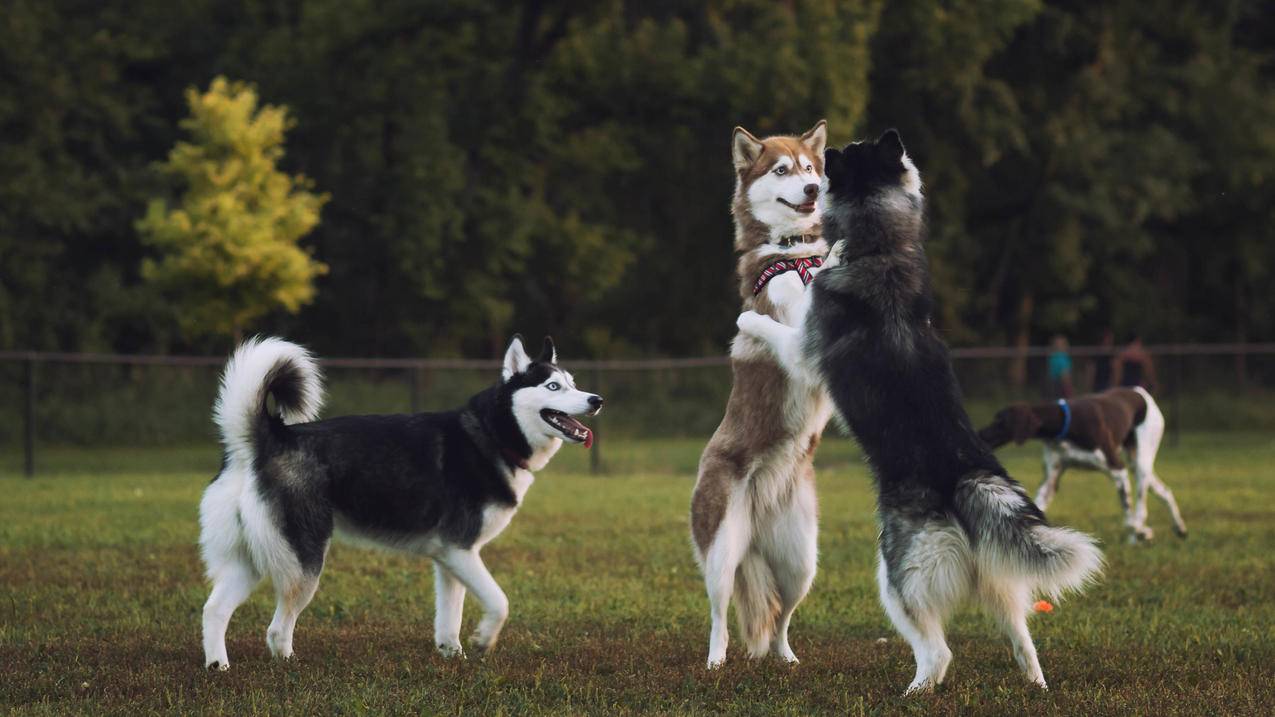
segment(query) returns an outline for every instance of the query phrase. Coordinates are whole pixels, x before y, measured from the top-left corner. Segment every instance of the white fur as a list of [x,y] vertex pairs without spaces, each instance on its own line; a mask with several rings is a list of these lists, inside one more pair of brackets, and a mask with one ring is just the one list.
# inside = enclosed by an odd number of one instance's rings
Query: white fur
[[[781,199],[795,206],[808,201],[803,189],[807,184],[820,182],[818,177],[801,171],[790,171],[782,175],[776,175],[773,169],[747,186],[746,195],[752,216],[769,228],[772,241],[788,236],[812,233],[821,218],[818,208],[812,213],[804,214],[783,203]],[[791,167],[791,160],[787,157],[782,157],[775,166]]]
[[291,362],[304,377],[301,401],[295,411],[282,411],[281,418],[288,424],[314,420],[321,409],[323,401],[322,375],[317,363],[305,348],[274,337],[253,337],[244,342],[233,354],[222,373],[219,394],[214,407],[214,420],[220,429],[230,460],[242,466],[251,465],[251,438],[254,422],[265,399],[265,379],[269,372],[284,362]]
[[297,559],[280,530],[270,508],[260,499],[253,470],[252,431],[265,402],[266,378],[279,366],[288,362],[302,375],[302,390],[297,407],[281,407],[281,417],[287,424],[315,419],[322,403],[321,375],[315,360],[303,347],[275,338],[253,338],[244,342],[232,356],[223,372],[214,414],[229,459],[222,473],[206,490],[200,505],[200,547],[208,578],[214,586],[202,613],[206,664],[223,670],[229,667],[224,637],[231,616],[265,575],[271,577],[279,597],[275,617],[267,631],[267,641],[273,655],[287,658],[292,654],[292,632],[297,617],[317,588],[317,577],[305,576]]

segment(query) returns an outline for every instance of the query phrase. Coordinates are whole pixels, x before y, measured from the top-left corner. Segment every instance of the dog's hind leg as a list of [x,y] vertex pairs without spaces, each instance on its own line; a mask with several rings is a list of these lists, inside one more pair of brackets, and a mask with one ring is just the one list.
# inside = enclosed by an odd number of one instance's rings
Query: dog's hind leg
[[224,670],[230,668],[225,642],[225,635],[230,619],[234,612],[249,596],[261,579],[259,574],[245,557],[226,556],[226,560],[210,571],[213,582],[213,588],[203,610],[202,626],[206,668]]
[[200,550],[212,588],[203,610],[202,628],[206,667],[227,670],[229,665],[225,641],[225,633],[233,613],[250,595],[261,579],[261,574],[254,565],[246,545],[242,517],[237,505],[246,479],[242,471],[227,469],[222,472],[206,490],[200,505]]
[[509,614],[509,604],[506,595],[491,575],[476,550],[470,549],[451,548],[435,558],[478,599],[483,608],[483,614],[469,642],[477,653],[484,653],[493,647]]
[[320,576],[318,572],[305,571],[294,577],[285,579],[275,578],[276,610],[273,618],[267,630],[267,643],[272,655],[279,658],[288,659],[293,656],[292,640],[296,622],[302,612],[312,599],[317,589]]
[[785,662],[794,663],[799,662],[788,641],[788,628],[794,611],[808,593],[815,577],[817,565],[817,507],[813,479],[813,468],[808,465],[804,467],[807,475],[799,479],[793,501],[772,524],[763,548],[774,577],[781,605],[781,610],[771,645],[771,652]]
[[881,601],[888,616],[895,627],[912,648],[916,665],[916,675],[903,694],[910,694],[929,691],[942,682],[952,658],[952,654],[945,640],[942,615],[936,613],[927,606],[905,603],[897,588],[890,582],[884,557],[878,553],[878,581]]
[[750,539],[751,523],[744,502],[744,491],[736,491],[731,497],[724,515],[703,558],[705,583],[710,609],[711,624],[707,665],[709,669],[718,668],[725,660],[729,637],[728,614],[736,579],[736,573],[748,549]]
[[460,580],[437,561],[434,562],[436,608],[434,626],[435,646],[444,657],[464,656],[460,640],[460,632],[462,624],[463,605],[465,594],[465,586]]
[[1055,448],[1047,443],[1043,449],[1042,466],[1044,476],[1034,501],[1042,512],[1046,510],[1056,493],[1061,476],[1066,469],[1062,454]]
[[[1166,505],[1171,513],[1175,532],[1180,537],[1186,537],[1187,530],[1172,492],[1155,473],[1154,464],[1163,435],[1165,426],[1163,415],[1153,403],[1149,402],[1146,416],[1142,424],[1135,429],[1135,441],[1131,448],[1132,460],[1138,483],[1149,487]],[[1145,505],[1143,511],[1145,517]]]
[[1015,659],[1027,680],[1044,689],[1048,689],[1027,624],[1027,619],[1031,609],[1031,595],[1027,586],[1011,579],[1006,578],[998,580],[984,580],[979,587],[984,606],[1003,631],[1010,641]]

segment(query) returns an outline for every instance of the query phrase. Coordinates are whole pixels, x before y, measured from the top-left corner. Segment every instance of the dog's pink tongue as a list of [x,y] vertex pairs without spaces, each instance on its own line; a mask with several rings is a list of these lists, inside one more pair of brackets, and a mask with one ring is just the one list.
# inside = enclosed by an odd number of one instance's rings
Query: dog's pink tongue
[[587,449],[591,448],[594,442],[594,435],[591,429],[584,427],[587,434],[583,445]]

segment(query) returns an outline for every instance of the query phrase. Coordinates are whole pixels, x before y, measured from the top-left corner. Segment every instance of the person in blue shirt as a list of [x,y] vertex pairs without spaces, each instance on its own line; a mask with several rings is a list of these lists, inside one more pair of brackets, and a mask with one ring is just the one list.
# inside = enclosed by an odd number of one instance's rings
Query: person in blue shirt
[[1067,339],[1060,334],[1054,336],[1051,341],[1051,350],[1047,359],[1047,370],[1049,383],[1053,398],[1070,398],[1073,394],[1072,371],[1072,361],[1069,351],[1069,345]]

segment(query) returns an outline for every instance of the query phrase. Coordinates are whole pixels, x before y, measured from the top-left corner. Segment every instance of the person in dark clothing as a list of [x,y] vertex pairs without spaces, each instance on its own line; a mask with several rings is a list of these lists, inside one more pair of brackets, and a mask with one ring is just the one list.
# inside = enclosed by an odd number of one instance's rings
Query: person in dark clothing
[[1127,387],[1141,386],[1149,391],[1154,391],[1156,380],[1154,363],[1150,354],[1144,347],[1141,337],[1135,334],[1129,343],[1120,353],[1116,355],[1112,363],[1112,385]]
[[1091,391],[1095,393],[1101,392],[1112,386],[1111,376],[1114,357],[1114,335],[1111,329],[1105,329],[1099,345],[1103,349],[1103,353],[1094,357],[1090,365],[1090,381]]

